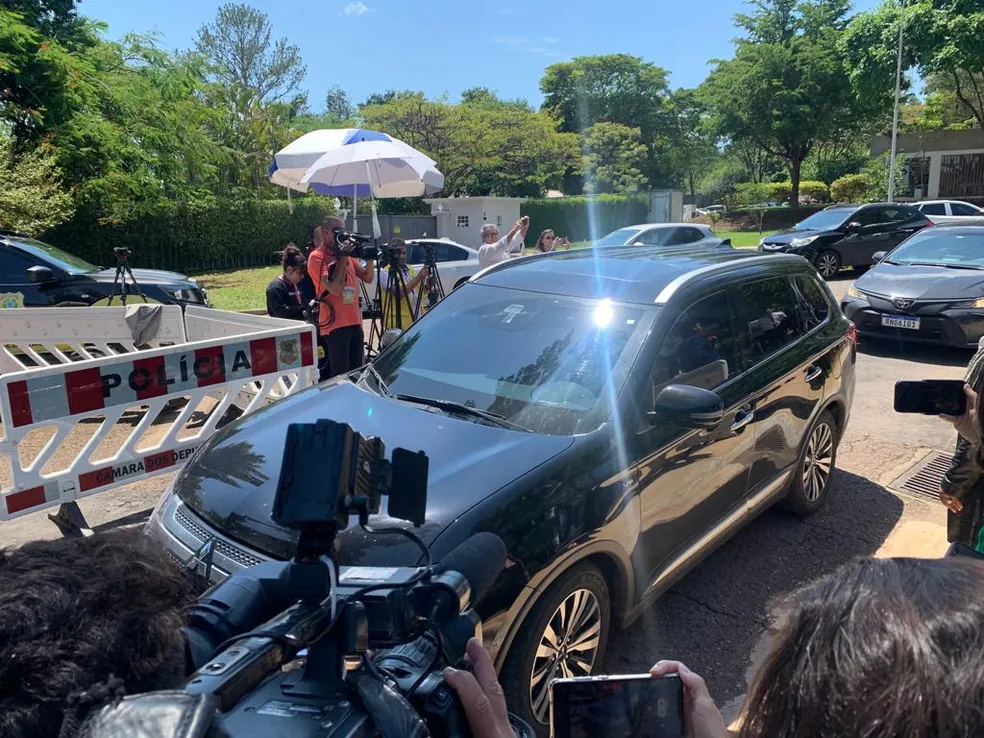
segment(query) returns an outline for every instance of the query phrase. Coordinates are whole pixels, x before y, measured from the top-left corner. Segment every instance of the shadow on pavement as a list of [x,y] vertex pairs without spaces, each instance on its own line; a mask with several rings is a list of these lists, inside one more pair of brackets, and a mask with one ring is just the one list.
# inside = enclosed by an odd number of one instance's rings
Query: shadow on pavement
[[749,656],[768,624],[770,605],[777,598],[859,556],[870,556],[878,550],[903,514],[903,502],[882,487],[860,476],[837,470],[825,506],[813,516],[802,520],[777,509],[767,511],[695,568],[625,632],[613,634],[605,661],[606,673],[644,672],[661,657],[681,660],[704,677],[719,705],[745,692]]
[[883,358],[898,359],[920,363],[959,367],[966,367],[970,359],[974,355],[974,350],[941,346],[935,346],[909,343],[886,338],[876,338],[862,335],[860,340],[859,349],[860,353]]

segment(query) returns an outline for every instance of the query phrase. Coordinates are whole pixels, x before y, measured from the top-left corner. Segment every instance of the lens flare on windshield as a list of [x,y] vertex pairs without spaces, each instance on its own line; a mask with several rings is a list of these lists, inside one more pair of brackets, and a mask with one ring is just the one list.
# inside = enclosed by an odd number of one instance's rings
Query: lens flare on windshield
[[598,303],[593,312],[593,320],[596,326],[600,328],[604,328],[611,324],[614,317],[614,310],[612,306],[612,302],[610,298],[605,298]]

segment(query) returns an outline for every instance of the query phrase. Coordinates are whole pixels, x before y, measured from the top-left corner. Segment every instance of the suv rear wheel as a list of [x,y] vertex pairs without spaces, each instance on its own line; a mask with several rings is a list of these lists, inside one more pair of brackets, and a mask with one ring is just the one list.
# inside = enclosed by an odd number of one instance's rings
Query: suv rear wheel
[[609,589],[604,576],[594,565],[584,562],[573,567],[562,575],[539,600],[521,626],[500,673],[500,682],[507,687],[507,698],[510,709],[529,723],[543,736],[549,731],[549,686],[552,679],[590,675],[602,664],[610,630],[611,613]]
[[830,410],[822,412],[811,428],[805,440],[784,504],[787,509],[800,516],[807,516],[816,511],[824,502],[830,483],[830,478],[835,467],[837,447],[839,441],[837,423]]

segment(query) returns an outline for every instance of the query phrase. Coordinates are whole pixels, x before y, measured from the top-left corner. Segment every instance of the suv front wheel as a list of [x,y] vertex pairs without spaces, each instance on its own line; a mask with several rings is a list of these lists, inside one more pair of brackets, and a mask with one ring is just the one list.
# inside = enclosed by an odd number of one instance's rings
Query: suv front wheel
[[546,735],[549,729],[549,685],[553,679],[591,675],[603,661],[610,629],[611,609],[607,582],[598,568],[587,562],[569,568],[544,594],[524,621],[507,657],[500,674],[500,683],[506,686],[509,708],[535,728],[539,734]]
[[800,456],[783,505],[792,512],[800,516],[807,516],[816,511],[824,502],[830,483],[830,479],[835,467],[837,447],[839,440],[836,420],[830,411],[826,409],[816,420],[806,436]]

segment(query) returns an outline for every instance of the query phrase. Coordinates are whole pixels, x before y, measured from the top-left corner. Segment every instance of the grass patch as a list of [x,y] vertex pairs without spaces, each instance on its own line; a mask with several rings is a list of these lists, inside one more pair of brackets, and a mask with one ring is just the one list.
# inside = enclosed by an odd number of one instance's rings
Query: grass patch
[[199,275],[195,278],[207,289],[210,304],[217,309],[233,311],[257,310],[266,308],[265,290],[271,280],[283,272],[281,266],[272,266],[246,269],[225,271]]
[[733,247],[738,248],[756,248],[761,238],[770,235],[776,231],[763,231],[760,235],[758,231],[732,231],[728,232],[715,232],[720,238],[730,238]]

